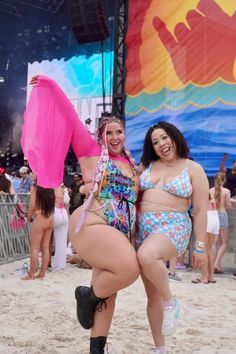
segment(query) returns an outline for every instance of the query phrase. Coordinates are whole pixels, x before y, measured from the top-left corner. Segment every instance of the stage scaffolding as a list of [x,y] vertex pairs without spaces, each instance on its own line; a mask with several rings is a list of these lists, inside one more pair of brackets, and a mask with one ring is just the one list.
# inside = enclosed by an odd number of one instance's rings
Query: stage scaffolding
[[126,72],[125,65],[126,53],[125,38],[127,30],[128,22],[128,0],[116,0],[115,23],[115,28],[114,51],[114,67],[113,88],[112,111],[113,114],[122,117],[124,120],[125,104],[125,82]]

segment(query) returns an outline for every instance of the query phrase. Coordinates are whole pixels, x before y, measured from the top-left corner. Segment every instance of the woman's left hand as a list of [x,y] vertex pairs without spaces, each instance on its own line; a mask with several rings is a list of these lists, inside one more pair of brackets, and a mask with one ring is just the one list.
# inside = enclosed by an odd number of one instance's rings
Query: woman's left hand
[[203,265],[205,261],[205,256],[204,252],[203,254],[198,253],[193,251],[192,256],[192,266],[193,270],[201,269],[201,268]]
[[30,81],[30,85],[34,86],[37,85],[38,81],[38,76],[40,75],[35,75],[37,76],[33,76]]

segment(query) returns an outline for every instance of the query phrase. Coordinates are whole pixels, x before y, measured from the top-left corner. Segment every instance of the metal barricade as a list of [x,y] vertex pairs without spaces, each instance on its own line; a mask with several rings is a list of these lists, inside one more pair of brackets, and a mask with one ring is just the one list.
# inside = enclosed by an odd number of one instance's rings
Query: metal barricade
[[[28,257],[30,253],[29,240],[30,228],[30,224],[27,222],[24,228],[15,229],[11,227],[10,223],[15,212],[14,203],[12,199],[9,195],[0,195],[0,264],[2,264]],[[29,202],[30,194],[19,194],[16,201],[22,205],[23,210],[27,211]]]

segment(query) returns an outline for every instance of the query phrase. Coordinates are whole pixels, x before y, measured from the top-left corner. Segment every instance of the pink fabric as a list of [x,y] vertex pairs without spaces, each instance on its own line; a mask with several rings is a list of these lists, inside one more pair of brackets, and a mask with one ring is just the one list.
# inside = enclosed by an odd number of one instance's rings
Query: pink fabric
[[39,76],[37,85],[33,87],[24,117],[24,123],[22,129],[22,134],[21,143],[24,154],[28,161],[31,168],[37,175],[37,184],[42,187],[47,188],[56,188],[63,182],[64,162],[65,158],[71,142],[74,151],[77,157],[94,156],[99,156],[101,150],[98,144],[89,134],[77,115],[72,105],[69,100],[57,84],[52,80],[45,76]]

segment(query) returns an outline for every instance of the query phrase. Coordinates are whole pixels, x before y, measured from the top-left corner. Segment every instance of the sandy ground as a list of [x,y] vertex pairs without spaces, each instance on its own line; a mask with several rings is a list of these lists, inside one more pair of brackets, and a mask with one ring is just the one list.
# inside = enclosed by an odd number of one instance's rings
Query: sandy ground
[[[22,266],[23,260],[0,266],[0,354],[22,353],[39,354],[43,353],[52,354],[88,354],[89,331],[85,330],[78,324],[75,313],[75,307],[74,290],[77,285],[89,285],[91,270],[80,269],[73,265],[68,265],[65,270],[58,272],[49,272],[44,280],[22,281],[15,270]],[[217,276],[217,284],[192,284],[191,280],[199,274],[193,274],[189,269],[179,272],[183,281],[179,283],[171,283],[172,292],[180,299],[181,307],[181,322],[176,334],[166,340],[168,353],[197,354],[236,354],[236,278],[229,272]],[[139,278],[132,286],[120,292],[117,301],[116,311],[108,340],[109,352],[113,354],[150,354],[153,344],[145,313],[146,299],[141,281]]]

